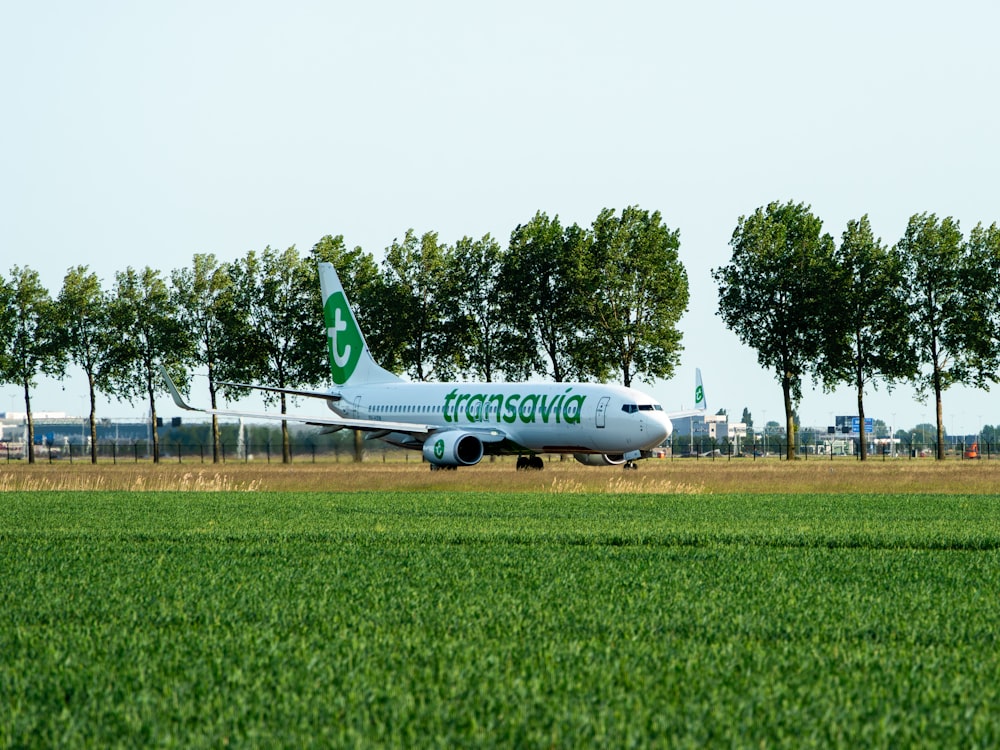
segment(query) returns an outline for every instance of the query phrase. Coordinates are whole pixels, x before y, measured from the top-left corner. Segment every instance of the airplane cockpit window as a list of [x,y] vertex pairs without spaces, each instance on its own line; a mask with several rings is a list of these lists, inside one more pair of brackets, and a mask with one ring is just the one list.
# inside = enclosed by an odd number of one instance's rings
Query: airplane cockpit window
[[638,404],[633,404],[627,403],[622,405],[622,411],[629,414],[636,413],[639,409]]

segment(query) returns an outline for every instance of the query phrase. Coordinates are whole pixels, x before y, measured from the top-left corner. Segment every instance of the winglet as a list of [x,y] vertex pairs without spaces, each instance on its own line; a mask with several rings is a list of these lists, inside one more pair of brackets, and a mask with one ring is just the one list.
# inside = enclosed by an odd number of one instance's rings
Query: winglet
[[173,381],[164,366],[160,364],[160,371],[163,378],[175,404],[182,409],[192,411],[203,411],[189,405],[185,402]]

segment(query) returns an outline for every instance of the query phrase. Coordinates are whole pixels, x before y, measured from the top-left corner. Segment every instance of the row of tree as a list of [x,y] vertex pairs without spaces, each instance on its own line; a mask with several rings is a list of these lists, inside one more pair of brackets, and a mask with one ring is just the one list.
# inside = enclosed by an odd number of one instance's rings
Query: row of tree
[[[110,290],[85,265],[71,268],[55,298],[43,287],[32,268],[14,266],[8,279],[0,278],[0,381],[23,386],[29,437],[29,461],[35,461],[31,393],[37,375],[63,376],[69,366],[81,367],[89,382],[92,461],[96,461],[96,393],[131,402],[143,398],[156,425],[156,396],[164,389],[157,369],[162,362],[181,383],[191,367],[206,371],[210,403],[216,409],[218,396],[243,395],[233,383],[254,383],[277,388],[316,388],[329,379],[316,262],[334,263],[376,358],[384,366],[418,380],[464,378],[490,381],[539,375],[556,381],[669,378],[682,351],[677,324],[688,304],[688,279],[678,258],[679,234],[665,225],[659,213],[632,206],[619,212],[603,209],[589,227],[566,226],[540,212],[512,232],[506,248],[489,235],[445,245],[433,231],[419,236],[412,231],[386,249],[382,264],[360,248],[348,249],[340,236],[325,236],[304,256],[293,247],[280,253],[269,248],[223,264],[210,254],[195,254],[191,266],[165,275],[152,267],[119,271]],[[219,427],[213,418],[214,459],[219,460]],[[283,426],[283,458],[289,458],[288,425]],[[153,429],[153,457],[159,459],[158,435]],[[287,413],[286,397],[278,394],[282,414]]]
[[[932,393],[935,401],[938,458],[944,458],[943,392],[956,383],[985,388],[997,380],[1000,363],[1000,229],[979,224],[965,238],[956,220],[927,213],[912,215],[902,238],[891,248],[874,236],[867,215],[848,223],[838,246],[806,204],[774,202],[739,220],[730,243],[733,252],[729,264],[712,271],[719,288],[718,314],[743,342],[756,350],[760,364],[775,373],[783,391],[787,435],[794,435],[793,415],[804,377],[811,376],[828,390],[846,382],[856,388],[859,415],[863,424],[865,391],[879,383],[911,382],[923,398]],[[861,441],[862,459],[866,457],[865,441]]]
[[[566,226],[540,212],[512,231],[506,248],[489,235],[446,245],[432,231],[419,236],[412,231],[386,249],[381,265],[360,248],[347,249],[341,237],[325,236],[304,256],[295,250],[251,252],[232,263],[220,263],[213,255],[195,255],[191,266],[165,275],[151,268],[118,272],[110,291],[85,266],[71,268],[57,297],[50,297],[31,268],[13,267],[9,281],[0,277],[0,381],[23,385],[29,433],[33,444],[30,391],[39,372],[60,377],[71,364],[85,371],[90,389],[92,435],[96,434],[96,392],[122,400],[146,399],[154,424],[162,361],[182,383],[192,366],[207,371],[210,402],[216,408],[218,395],[241,395],[232,382],[252,382],[277,388],[319,387],[328,380],[315,262],[325,260],[335,264],[378,361],[417,380],[464,378],[488,381],[543,376],[556,381],[670,378],[682,351],[677,324],[688,304],[688,279],[678,258],[679,236],[655,213],[633,206],[619,212],[603,209],[589,227]],[[855,386],[862,420],[866,388],[906,381],[935,398],[939,453],[944,456],[942,393],[956,382],[984,388],[997,378],[1000,351],[1000,230],[980,224],[965,238],[955,220],[924,213],[911,217],[904,236],[891,248],[875,237],[866,216],[849,223],[838,245],[806,204],[772,203],[739,220],[732,237],[730,263],[712,271],[719,290],[719,315],[782,384],[787,434],[794,435],[794,410],[807,375],[830,389],[847,382]],[[215,455],[218,459],[218,425],[213,423]]]

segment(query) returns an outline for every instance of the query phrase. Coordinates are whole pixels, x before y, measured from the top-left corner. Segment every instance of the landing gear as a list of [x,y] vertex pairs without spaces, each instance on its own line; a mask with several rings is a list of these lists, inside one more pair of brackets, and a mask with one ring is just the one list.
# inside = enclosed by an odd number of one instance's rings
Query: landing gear
[[529,456],[518,456],[516,464],[516,470],[542,470],[544,467],[544,463],[540,456],[534,455]]
[[638,470],[638,464],[633,461],[627,461],[623,466],[623,470]]

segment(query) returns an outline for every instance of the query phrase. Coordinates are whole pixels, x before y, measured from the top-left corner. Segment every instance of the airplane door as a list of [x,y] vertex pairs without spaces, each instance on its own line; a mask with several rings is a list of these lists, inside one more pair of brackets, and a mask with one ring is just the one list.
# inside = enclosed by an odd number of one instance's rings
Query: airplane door
[[605,396],[600,399],[597,406],[595,418],[595,424],[597,428],[605,428],[606,424],[606,412],[610,397]]

